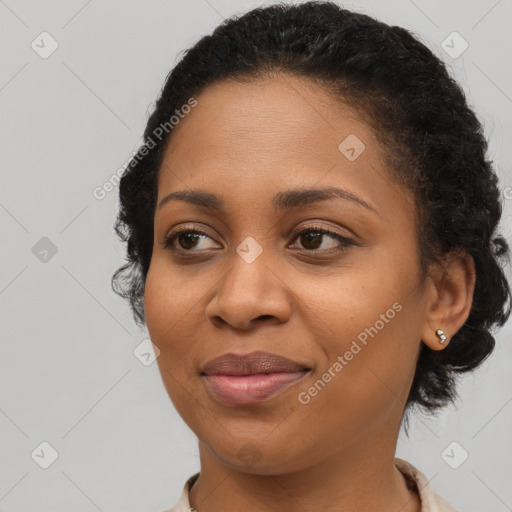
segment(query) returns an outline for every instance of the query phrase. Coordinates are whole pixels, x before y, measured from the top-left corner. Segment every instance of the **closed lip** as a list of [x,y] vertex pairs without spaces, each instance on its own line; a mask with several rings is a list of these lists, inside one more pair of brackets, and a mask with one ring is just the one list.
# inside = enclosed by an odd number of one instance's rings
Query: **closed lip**
[[207,362],[200,370],[201,375],[218,375],[237,376],[263,374],[278,373],[292,373],[305,371],[309,371],[310,368],[290,359],[272,353],[260,351],[256,351],[248,354],[242,354],[228,353]]

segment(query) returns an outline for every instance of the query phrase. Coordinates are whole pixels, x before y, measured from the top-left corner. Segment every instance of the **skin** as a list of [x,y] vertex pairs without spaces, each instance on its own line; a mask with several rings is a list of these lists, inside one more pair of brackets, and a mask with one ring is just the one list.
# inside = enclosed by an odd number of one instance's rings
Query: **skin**
[[[159,175],[158,203],[171,192],[198,189],[217,195],[224,203],[224,214],[177,199],[156,209],[154,247],[144,295],[147,326],[152,340],[161,350],[158,362],[163,381],[175,408],[199,439],[201,475],[190,491],[190,505],[200,512],[261,511],[340,511],[419,512],[421,503],[394,464],[396,442],[421,343],[433,350],[442,350],[468,317],[474,288],[474,261],[464,253],[449,255],[442,265],[431,268],[428,278],[420,280],[417,231],[414,220],[415,201],[410,191],[394,181],[392,171],[386,167],[379,143],[371,128],[349,106],[331,98],[315,82],[286,75],[250,82],[223,81],[207,87],[197,98],[199,104],[174,128]],[[272,398],[253,406],[223,405],[209,391],[199,369],[208,361],[227,352],[246,353],[262,349],[294,360],[312,369],[303,379]],[[270,200],[280,190],[334,187],[346,189],[373,207],[375,212],[349,199],[335,198],[284,211],[275,211]],[[349,348],[360,333],[377,322],[396,302],[402,307],[364,346],[306,405],[298,400]],[[310,225],[330,228],[356,244],[345,246],[327,234],[313,242],[296,234]],[[181,251],[164,246],[166,236],[175,232],[178,226],[193,226],[207,235],[191,241],[179,237],[174,243]],[[337,147],[351,133],[365,143],[365,150],[352,162]],[[234,250],[250,235],[262,247],[262,253],[250,264]],[[449,339],[441,346],[434,330],[442,328]]]

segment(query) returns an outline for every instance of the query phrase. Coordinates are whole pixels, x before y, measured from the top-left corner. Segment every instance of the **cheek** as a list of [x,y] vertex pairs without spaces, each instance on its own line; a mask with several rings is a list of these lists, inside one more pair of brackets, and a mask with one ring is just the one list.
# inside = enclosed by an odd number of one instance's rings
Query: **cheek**
[[194,313],[193,306],[197,303],[200,291],[193,288],[193,283],[172,269],[161,256],[156,256],[151,263],[146,280],[144,295],[144,307],[146,315],[146,322],[149,332],[157,339],[164,340],[166,333],[170,335],[172,331],[181,329],[187,323],[187,317]]
[[166,293],[166,279],[160,275],[152,260],[146,279],[144,295],[144,307],[146,319],[146,323],[149,331],[152,336],[158,337],[157,335],[167,323],[166,316],[166,312],[171,315],[174,310],[170,301],[171,294]]
[[[192,279],[170,267],[165,257],[157,256],[151,263],[146,280],[144,296],[144,302],[146,317],[146,325],[152,341],[160,350],[160,354],[157,360],[164,383],[176,405],[175,401],[184,387],[190,386],[191,377],[197,370],[197,363],[193,355],[198,353],[205,337],[200,331],[201,327],[197,321],[201,316],[201,310],[202,304],[200,299],[204,294],[204,290]],[[190,398],[187,392],[186,399]]]
[[[188,419],[195,417],[199,411],[194,411],[190,397],[194,394],[193,383],[189,377],[195,370],[191,356],[194,351],[193,340],[188,336],[184,335],[184,330],[191,329],[187,322],[187,313],[192,314],[191,306],[187,301],[187,295],[180,292],[179,276],[175,278],[158,263],[158,259],[154,259],[151,264],[146,280],[144,295],[144,302],[147,328],[153,343],[159,348],[160,352],[157,362],[163,383],[173,404],[180,415]],[[197,291],[194,295],[197,303]]]
[[397,402],[405,401],[410,383],[414,374],[415,364],[420,346],[421,306],[421,288],[417,286],[417,278],[412,260],[407,264],[398,265],[387,260],[384,255],[365,268],[354,268],[341,274],[334,280],[326,281],[307,296],[308,306],[314,311],[315,331],[320,334],[316,340],[323,352],[322,363],[318,367],[314,380],[299,390],[307,393],[320,412],[324,408],[343,404],[354,418],[384,417]]
[[363,264],[341,269],[337,274],[321,280],[314,280],[301,286],[301,302],[309,307],[304,310],[305,316],[309,308],[315,315],[308,314],[312,321],[316,321],[326,337],[321,342],[327,353],[342,353],[349,348],[351,340],[358,337],[364,342],[365,329],[372,327],[377,322],[378,331],[389,330],[388,325],[395,322],[400,304],[392,306],[396,303],[401,303],[406,294],[410,282],[406,273],[402,274],[390,269],[397,268],[389,265],[383,259],[379,265],[378,259],[367,260],[367,264]]
[[146,324],[151,340],[159,349],[160,353],[157,359],[163,381],[173,402],[177,390],[175,386],[179,387],[175,380],[181,381],[184,377],[180,377],[187,355],[190,351],[188,345],[182,342],[183,336],[179,333],[183,326],[183,318],[186,318],[183,301],[176,289],[172,279],[156,265],[152,261],[146,280],[144,298],[144,306],[146,318]]

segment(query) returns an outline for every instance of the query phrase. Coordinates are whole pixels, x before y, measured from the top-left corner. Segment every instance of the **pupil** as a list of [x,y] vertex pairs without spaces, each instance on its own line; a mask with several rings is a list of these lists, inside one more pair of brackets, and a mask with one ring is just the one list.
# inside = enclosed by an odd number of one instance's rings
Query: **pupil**
[[[187,233],[180,235],[180,244],[183,248],[188,249],[192,248],[195,244],[193,242],[194,239],[197,239],[198,235],[191,233]],[[186,239],[185,245],[181,243],[183,239]],[[187,243],[191,243],[191,246],[187,246]]]
[[[302,237],[308,241],[305,244],[303,241],[303,246],[307,248],[318,248],[321,243],[317,244],[314,243],[316,238],[317,241],[321,241],[322,233],[314,232],[310,232],[304,235]],[[313,247],[309,246],[310,242],[313,242]]]

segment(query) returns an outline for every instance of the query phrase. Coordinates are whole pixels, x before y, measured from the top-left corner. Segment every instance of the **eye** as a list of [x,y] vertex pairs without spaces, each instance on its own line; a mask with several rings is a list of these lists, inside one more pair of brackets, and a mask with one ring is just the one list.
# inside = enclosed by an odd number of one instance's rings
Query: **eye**
[[[351,245],[355,245],[352,241],[340,234],[327,228],[318,226],[311,226],[300,231],[297,235],[295,239],[300,241],[304,249],[298,249],[302,252],[326,252],[341,251]],[[323,243],[326,236],[335,241],[326,247],[324,243]]]
[[[318,226],[310,226],[297,233],[294,240],[300,240],[303,247],[298,249],[299,252],[308,253],[314,252],[327,253],[343,251],[350,245],[355,245],[351,240],[334,231],[324,227]],[[207,251],[212,248],[205,247],[201,247],[201,242],[205,242],[213,239],[205,233],[197,228],[184,226],[171,234],[165,238],[164,243],[165,248],[175,251],[180,251],[184,253],[200,252],[201,249]],[[330,238],[332,243],[325,246],[324,241],[326,238]]]
[[[165,248],[173,250],[191,252],[195,252],[197,251],[191,251],[199,246],[200,250],[201,248],[199,243],[205,239],[213,240],[207,234],[194,227],[184,227],[166,237],[164,243]],[[176,242],[181,247],[176,247]]]

